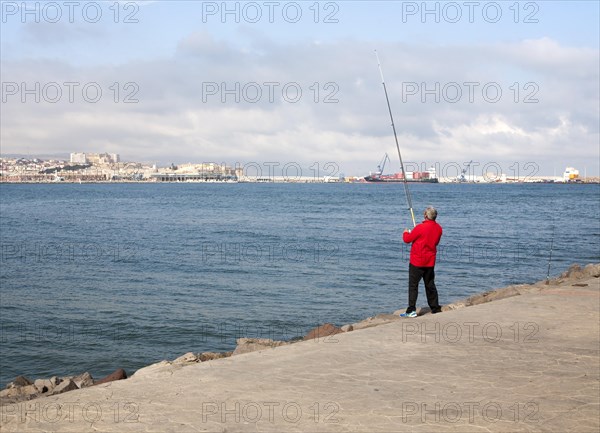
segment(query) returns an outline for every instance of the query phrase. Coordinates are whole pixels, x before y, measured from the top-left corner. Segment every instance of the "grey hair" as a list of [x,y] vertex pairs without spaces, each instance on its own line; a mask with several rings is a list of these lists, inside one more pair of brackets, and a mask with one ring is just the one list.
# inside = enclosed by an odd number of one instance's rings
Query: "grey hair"
[[436,220],[437,216],[437,211],[434,207],[430,206],[425,209],[425,214],[427,218],[428,219],[434,221]]

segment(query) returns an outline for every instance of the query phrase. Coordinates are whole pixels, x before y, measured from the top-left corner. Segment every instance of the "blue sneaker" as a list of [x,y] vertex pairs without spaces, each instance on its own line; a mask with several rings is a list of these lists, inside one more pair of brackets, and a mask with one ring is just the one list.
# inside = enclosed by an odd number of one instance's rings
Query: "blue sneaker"
[[413,311],[409,313],[402,313],[401,312],[400,317],[404,317],[413,318],[417,317],[417,315],[416,311]]

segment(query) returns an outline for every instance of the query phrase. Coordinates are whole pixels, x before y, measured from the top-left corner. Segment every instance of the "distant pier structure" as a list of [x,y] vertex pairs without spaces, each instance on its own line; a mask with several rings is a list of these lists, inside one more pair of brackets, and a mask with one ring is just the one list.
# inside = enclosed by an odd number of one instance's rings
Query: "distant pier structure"
[[238,178],[234,175],[227,175],[218,173],[214,173],[209,173],[184,174],[176,173],[155,173],[150,176],[152,180],[160,182],[237,182]]
[[159,171],[157,170],[148,176],[150,180],[156,182],[224,182],[233,183],[238,181],[238,172],[235,168],[229,167],[224,164],[208,163],[195,164],[190,163],[177,166],[173,164],[167,169]]

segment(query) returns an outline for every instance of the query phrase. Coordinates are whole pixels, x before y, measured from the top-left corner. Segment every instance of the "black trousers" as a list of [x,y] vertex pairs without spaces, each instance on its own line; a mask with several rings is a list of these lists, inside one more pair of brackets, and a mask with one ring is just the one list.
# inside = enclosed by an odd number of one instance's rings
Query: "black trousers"
[[437,313],[441,311],[441,308],[439,304],[437,289],[434,281],[435,277],[434,267],[419,267],[409,264],[409,285],[408,290],[409,304],[406,312],[409,313],[416,310],[416,304],[418,296],[418,288],[420,280],[423,279],[425,287],[428,304],[431,309],[432,313]]

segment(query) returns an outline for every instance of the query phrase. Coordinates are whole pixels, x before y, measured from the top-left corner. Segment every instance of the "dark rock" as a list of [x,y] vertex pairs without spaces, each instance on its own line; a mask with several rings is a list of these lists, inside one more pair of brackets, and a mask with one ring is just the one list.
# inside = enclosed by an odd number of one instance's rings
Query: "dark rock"
[[313,329],[304,337],[305,342],[307,340],[322,338],[344,332],[341,329],[330,323],[326,323]]
[[49,395],[56,395],[73,390],[78,389],[78,388],[74,381],[70,379],[65,379],[67,380],[64,380],[53,389]]
[[232,352],[204,352],[199,355],[199,360],[202,362],[211,361],[209,360],[219,359],[231,356]]
[[26,386],[31,385],[34,383],[26,377],[24,376],[19,375],[11,382],[6,386],[6,389],[10,388],[14,388]]
[[106,383],[119,380],[125,379],[128,377],[127,376],[126,372],[122,369],[117,369],[116,371],[101,379],[95,382],[94,385],[97,385]]

